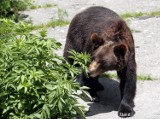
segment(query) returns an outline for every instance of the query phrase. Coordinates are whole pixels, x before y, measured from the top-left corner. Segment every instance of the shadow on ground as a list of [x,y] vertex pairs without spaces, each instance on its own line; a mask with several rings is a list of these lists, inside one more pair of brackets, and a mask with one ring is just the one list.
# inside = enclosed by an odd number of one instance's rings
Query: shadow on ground
[[106,78],[100,78],[99,81],[104,87],[104,90],[99,92],[98,93],[98,94],[100,98],[100,102],[96,103],[91,103],[87,104],[89,105],[89,112],[87,112],[86,116],[89,117],[87,116],[91,116],[101,113],[105,113],[113,111],[117,111],[120,103],[120,98],[119,83],[118,81]]

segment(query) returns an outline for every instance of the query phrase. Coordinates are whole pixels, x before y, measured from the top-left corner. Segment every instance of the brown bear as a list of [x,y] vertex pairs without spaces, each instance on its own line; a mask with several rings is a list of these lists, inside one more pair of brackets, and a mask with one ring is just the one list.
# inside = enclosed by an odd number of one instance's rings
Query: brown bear
[[76,15],[71,22],[68,32],[64,52],[64,57],[71,65],[73,62],[73,60],[69,58],[69,53],[68,51],[72,49],[78,52],[85,52],[91,54],[92,60],[89,66],[89,77],[83,76],[83,83],[90,88],[89,92],[95,101],[98,99],[96,91],[103,89],[103,86],[98,82],[98,78],[100,74],[106,71],[112,70],[116,70],[118,75],[120,79],[120,83],[121,101],[118,111],[118,115],[121,117],[129,117],[134,115],[135,111],[133,110],[134,104],[134,99],[136,91],[136,71],[135,50],[134,41],[130,30],[124,20],[112,10],[102,7],[98,6],[94,6],[87,9]]

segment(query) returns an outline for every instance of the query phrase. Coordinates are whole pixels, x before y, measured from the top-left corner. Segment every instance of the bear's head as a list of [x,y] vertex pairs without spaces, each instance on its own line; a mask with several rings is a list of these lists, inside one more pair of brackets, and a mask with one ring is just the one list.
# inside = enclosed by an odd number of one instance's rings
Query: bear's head
[[92,56],[92,60],[90,64],[89,65],[89,72],[91,77],[95,77],[106,71],[113,70],[119,70],[123,68],[126,62],[126,58],[127,48],[125,44],[119,42],[115,42],[115,41],[111,39],[109,40],[102,37],[99,37],[97,33],[93,33],[90,38],[94,45],[93,53],[91,54]]

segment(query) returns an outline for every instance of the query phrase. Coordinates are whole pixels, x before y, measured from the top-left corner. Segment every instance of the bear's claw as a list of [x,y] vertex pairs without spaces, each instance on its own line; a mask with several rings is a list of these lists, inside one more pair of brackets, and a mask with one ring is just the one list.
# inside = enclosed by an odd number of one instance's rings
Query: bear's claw
[[127,104],[121,104],[119,108],[118,115],[120,117],[124,118],[133,116],[135,113],[135,112],[132,107]]

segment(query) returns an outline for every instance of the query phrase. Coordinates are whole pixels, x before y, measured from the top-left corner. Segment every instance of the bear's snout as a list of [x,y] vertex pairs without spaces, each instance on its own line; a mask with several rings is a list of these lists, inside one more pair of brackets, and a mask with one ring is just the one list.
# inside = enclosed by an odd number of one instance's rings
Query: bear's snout
[[100,63],[96,62],[97,61],[92,61],[90,65],[89,66],[89,73],[91,77],[95,77],[99,75],[101,71],[99,68],[100,67]]

